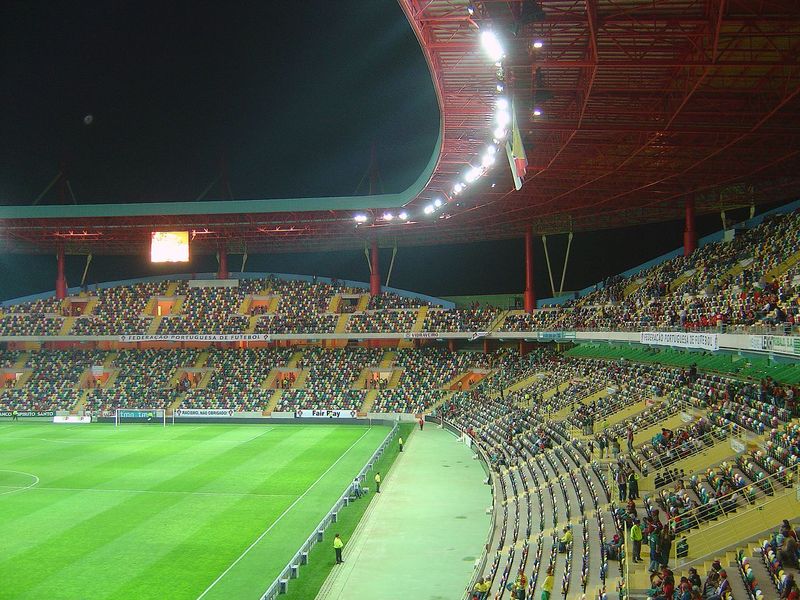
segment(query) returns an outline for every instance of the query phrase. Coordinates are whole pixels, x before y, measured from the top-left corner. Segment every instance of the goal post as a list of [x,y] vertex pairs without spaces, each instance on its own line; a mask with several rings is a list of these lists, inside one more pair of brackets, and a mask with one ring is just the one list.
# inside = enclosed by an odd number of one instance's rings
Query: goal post
[[[167,410],[163,408],[142,408],[137,407],[133,408],[115,408],[114,419],[115,427],[125,423],[145,423],[159,424],[166,426],[168,421],[167,414]],[[171,416],[172,424],[174,424],[174,412]]]

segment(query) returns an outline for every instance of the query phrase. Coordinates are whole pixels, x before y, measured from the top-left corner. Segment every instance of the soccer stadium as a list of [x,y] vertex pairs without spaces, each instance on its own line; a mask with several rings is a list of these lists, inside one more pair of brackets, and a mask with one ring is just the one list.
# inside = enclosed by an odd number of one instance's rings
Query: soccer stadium
[[795,0],[348,0],[259,6],[98,3],[70,6],[12,2],[3,20],[0,191],[0,599],[338,600],[351,599],[546,600],[561,599],[753,600],[800,597],[800,185],[800,4]]

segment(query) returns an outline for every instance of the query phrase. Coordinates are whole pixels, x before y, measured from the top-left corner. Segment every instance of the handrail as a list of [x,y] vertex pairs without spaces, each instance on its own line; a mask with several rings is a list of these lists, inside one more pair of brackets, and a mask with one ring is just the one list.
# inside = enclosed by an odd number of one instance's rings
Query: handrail
[[[701,531],[688,532],[681,536],[687,543],[690,550],[692,542],[699,536],[704,540],[708,540],[720,532],[719,528],[723,528],[721,539],[730,539],[730,529],[732,520],[750,521],[755,518],[762,522],[767,522],[765,530],[771,527],[777,528],[780,520],[785,517],[782,513],[773,515],[767,508],[777,502],[796,493],[796,489],[788,487],[762,504],[753,506],[742,512],[733,515],[716,523]],[[718,552],[715,551],[706,555],[688,558],[680,562],[677,555],[678,543],[672,545],[672,557],[679,567],[705,558]]]
[[[339,498],[295,554],[286,566],[279,574],[265,592],[260,596],[260,600],[272,600],[282,593],[282,582],[289,579],[295,566],[302,564],[301,557],[303,553],[308,553],[316,543],[322,541],[320,533],[326,529],[333,522],[332,518],[334,513],[338,512],[347,502],[354,481],[349,481],[347,486]],[[398,430],[398,426],[395,422],[386,437],[361,470],[355,479],[362,480],[386,449]]]
[[[488,556],[489,547],[496,528],[495,495],[495,487],[494,474],[483,450],[478,443],[471,443],[470,447],[476,454],[483,463],[489,476],[489,484],[491,488],[492,504],[490,527],[487,535],[487,539],[479,561],[477,562],[470,580],[465,590],[464,595],[465,600],[469,600],[472,596],[472,591],[479,575],[484,570]],[[466,432],[460,429],[455,425],[448,422],[443,418],[426,416],[426,421],[437,422],[444,428],[451,432],[460,436],[468,435]]]
[[[726,518],[711,527],[715,527],[718,525],[728,522],[730,518],[739,516],[738,507],[731,510],[725,511],[724,504],[735,494],[743,494],[743,488],[738,488],[725,495],[716,497],[717,502],[716,506]],[[757,487],[763,482],[769,482],[771,488],[776,496],[780,496],[778,491],[791,488],[778,479],[778,474],[772,474],[746,485],[745,487],[755,486]],[[700,512],[708,509],[708,504],[703,504],[697,506],[690,511],[678,515],[683,522],[692,518],[699,528],[702,523],[699,518]],[[788,479],[791,484],[792,479],[796,479],[797,473],[800,468],[800,464],[794,466],[786,467],[783,476]],[[685,537],[689,535],[694,535],[698,531],[681,531],[680,533]],[[654,502],[661,497],[658,492],[654,492],[652,498]],[[771,499],[763,504],[758,504],[751,508],[758,509],[771,501]],[[675,519],[670,517],[671,521]],[[762,470],[764,468],[759,465]]]

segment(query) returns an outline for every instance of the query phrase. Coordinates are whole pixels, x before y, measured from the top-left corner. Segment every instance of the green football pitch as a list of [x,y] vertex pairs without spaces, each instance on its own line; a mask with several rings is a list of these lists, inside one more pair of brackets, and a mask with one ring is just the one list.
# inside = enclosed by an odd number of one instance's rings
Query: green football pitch
[[51,599],[224,599],[259,598],[388,434],[389,428],[342,425],[121,425],[55,425],[48,423],[0,423],[0,598]]

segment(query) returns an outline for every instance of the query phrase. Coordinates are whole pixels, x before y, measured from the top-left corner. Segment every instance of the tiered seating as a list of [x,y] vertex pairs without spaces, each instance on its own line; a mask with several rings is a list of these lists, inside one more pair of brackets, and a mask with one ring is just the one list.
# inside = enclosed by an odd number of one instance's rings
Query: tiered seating
[[13,335],[32,336],[46,336],[57,335],[60,331],[63,324],[63,318],[51,316],[43,313],[19,314],[12,313],[0,318],[0,335],[7,336]]
[[76,387],[85,371],[101,359],[102,353],[91,351],[42,351],[31,353],[24,368],[31,369],[31,376],[25,386],[20,388],[5,389],[0,392],[0,410],[6,410],[37,411],[52,410],[67,410],[73,407],[80,397],[81,393]]
[[165,408],[177,399],[181,391],[177,386],[171,384],[177,370],[183,367],[194,367],[201,351],[194,349],[158,350],[147,349],[145,350],[125,350],[118,353],[110,367],[119,369],[112,386],[107,388],[99,387],[91,390],[87,398],[87,409],[95,412],[104,413],[112,412],[116,408],[134,407]]
[[133,285],[113,287],[102,289],[96,292],[97,303],[92,311],[91,315],[82,316],[76,319],[70,332],[71,335],[101,335],[142,334],[146,333],[152,318],[142,315],[151,297],[163,294],[168,286],[168,282],[163,282],[144,282]]
[[432,309],[428,311],[423,327],[424,331],[435,332],[469,332],[486,331],[499,312],[496,308],[489,307],[487,308],[465,309]]
[[357,410],[363,404],[367,391],[362,389],[351,389],[364,367],[377,366],[383,353],[379,350],[362,348],[336,349],[327,349],[313,348],[306,351],[303,358],[303,363],[310,366],[305,388],[284,390],[276,411],[294,411],[298,409],[342,409]]
[[250,322],[248,316],[236,314],[242,302],[242,293],[238,288],[218,287],[188,287],[180,315],[168,315],[160,321],[158,332],[166,334],[185,334],[201,332],[212,334],[224,334],[243,333]]
[[348,331],[356,333],[377,332],[405,332],[410,331],[416,320],[417,314],[415,310],[372,310],[365,312],[352,314],[348,321]]
[[206,388],[188,390],[185,398],[181,404],[182,408],[232,408],[238,411],[257,411],[265,409],[275,390],[261,387],[272,368],[285,366],[293,354],[293,350],[289,348],[259,349],[216,350],[211,352],[205,367],[215,370]]

